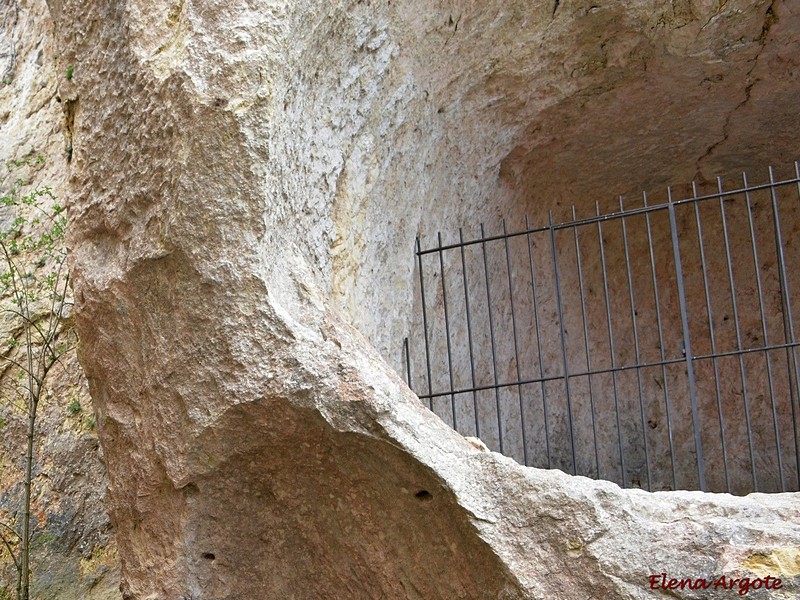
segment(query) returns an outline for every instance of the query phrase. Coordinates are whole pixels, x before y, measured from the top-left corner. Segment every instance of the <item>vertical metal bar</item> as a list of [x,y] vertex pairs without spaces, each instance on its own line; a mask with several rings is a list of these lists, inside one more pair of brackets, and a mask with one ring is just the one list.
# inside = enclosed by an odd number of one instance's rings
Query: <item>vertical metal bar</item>
[[420,284],[424,335],[425,347],[425,355],[426,365],[429,409],[432,410],[433,399],[432,398],[432,381],[428,329],[426,303],[424,288],[423,263],[421,249],[420,239],[418,235],[416,239],[416,244],[419,268]]
[[555,284],[560,331],[561,348],[568,414],[568,421],[570,436],[570,441],[572,464],[572,473],[574,476],[577,472],[577,467],[573,421],[573,417],[569,377],[568,360],[567,355],[563,311],[556,246],[555,241],[555,231],[552,220],[552,212],[548,210],[548,224],[550,235],[553,260]]
[[[766,318],[764,307],[763,292],[757,246],[754,227],[751,202],[746,173],[742,173],[743,186],[745,190],[745,199],[748,216],[748,221],[755,276],[756,280],[763,341],[765,347],[769,346]],[[783,468],[780,439],[774,385],[772,373],[772,364],[769,350],[764,351],[767,370],[767,377],[773,421],[773,430],[775,435],[780,487],[781,491],[786,491]]]
[[404,350],[406,361],[406,366],[407,382],[409,389],[413,390],[412,385],[411,368],[409,340],[407,336],[404,340]]
[[475,371],[473,343],[471,325],[471,318],[467,277],[465,261],[463,231],[459,227],[459,237],[463,282],[465,297],[466,320],[467,328],[471,379],[475,422],[476,437],[480,437],[479,413],[478,412]]
[[[516,372],[518,382],[522,380],[519,362],[520,361],[515,312],[513,286],[512,281],[508,234],[504,218],[502,223],[505,246],[506,260],[509,289],[510,304],[514,345]],[[528,465],[528,458],[527,439],[525,423],[524,407],[522,386],[518,385],[518,391],[520,411],[520,418],[522,433],[523,455],[525,465]]]
[[[775,232],[776,250],[779,269],[779,283],[781,292],[784,334],[784,338],[787,343],[791,341],[787,337],[787,330],[793,344],[795,340],[794,327],[791,306],[789,282],[787,278],[783,239],[781,230],[774,173],[771,166],[769,172],[771,188],[770,187]],[[790,402],[792,417],[793,433],[795,445],[795,455],[798,480],[798,486],[800,486],[800,447],[798,447],[798,437],[795,405],[793,399],[791,368],[789,364],[789,350],[787,347],[787,366],[789,370]],[[798,367],[798,361],[795,347],[791,348],[792,362],[794,367],[795,381],[800,387],[800,371]],[[800,165],[795,161],[795,173],[800,180]],[[800,196],[800,183],[798,183],[798,191]]]
[[[649,212],[645,213],[651,272],[654,294],[654,299],[656,314],[659,345],[659,354],[662,364],[665,358],[663,328],[660,311],[660,303],[654,253],[654,247],[652,237],[652,230]],[[673,489],[677,489],[677,482],[674,445],[671,414],[666,367],[663,363],[661,366],[667,427]],[[647,199],[647,195],[643,194],[644,207],[648,206]]]
[[758,491],[756,470],[750,413],[750,407],[747,389],[747,382],[742,351],[741,329],[739,323],[736,295],[726,215],[724,205],[722,179],[717,177],[717,185],[720,196],[719,201],[727,265],[728,278],[731,294],[732,306],[737,344],[738,357],[743,395],[743,403],[748,441],[753,487],[753,491]]
[[547,469],[552,468],[552,461],[550,443],[548,417],[545,382],[543,381],[544,375],[544,371],[542,363],[543,357],[541,343],[541,339],[540,326],[534,269],[534,262],[532,256],[532,247],[530,233],[531,228],[527,214],[525,218],[527,244],[528,248],[534,316],[539,370],[542,399],[543,415],[547,461]]
[[[590,350],[588,330],[588,323],[583,282],[582,263],[577,225],[572,226],[574,237],[575,247],[577,258],[579,293],[581,304],[584,340],[586,351],[586,367],[589,390],[589,396],[591,415],[596,469],[598,479],[600,478],[599,455],[598,439],[596,425],[596,416],[594,402],[594,393],[592,381],[591,370]],[[577,221],[575,207],[573,204],[572,209],[572,220]]]
[[[724,474],[727,493],[731,492],[727,455],[727,448],[724,419],[722,405],[718,362],[716,356],[717,352],[714,328],[713,313],[711,303],[706,260],[705,255],[701,220],[698,202],[694,202],[695,219],[698,232],[698,238],[707,314],[714,376],[715,391],[720,430]],[[692,182],[693,198],[697,198],[696,184]]]
[[[800,452],[795,405],[795,400],[800,407],[800,368],[798,367],[797,348],[793,346],[791,350],[792,362],[794,369],[794,388],[792,382],[791,372],[789,378],[793,433],[795,444],[795,454],[798,486],[800,490]],[[786,304],[786,312],[784,316],[784,329],[785,343],[795,343],[794,323],[791,308],[789,283],[785,273],[785,262],[782,262],[782,276],[783,280],[782,291],[784,295]],[[800,162],[795,161],[795,174],[797,181],[798,198],[800,201]],[[777,210],[777,201],[773,205]],[[783,248],[782,239],[779,247]],[[789,335],[787,339],[787,328]]]
[[634,290],[633,285],[626,222],[627,216],[624,215],[625,210],[622,196],[619,199],[620,210],[623,215],[621,219],[622,223],[624,251],[629,295],[631,321],[633,330],[636,370],[641,421],[647,477],[647,487],[648,491],[652,491],[651,473],[651,467],[649,455],[647,433],[647,424],[645,415],[644,398],[641,368],[641,359],[638,332],[637,315]]
[[492,360],[492,365],[493,381],[496,400],[496,404],[498,428],[498,437],[500,452],[504,454],[503,431],[503,422],[499,394],[497,371],[497,365],[492,312],[492,307],[486,248],[484,227],[481,223],[480,228],[485,280],[487,293],[487,301],[488,317],[490,332],[490,337]]
[[[602,231],[602,224],[598,220],[598,234],[601,257],[601,266],[607,322],[607,332],[610,348],[612,376],[612,381],[614,401],[616,422],[618,434],[618,445],[622,478],[621,487],[627,487],[627,473],[624,454],[621,422],[620,418],[615,351],[614,339],[611,318],[610,300],[609,296],[604,241]],[[600,212],[599,203],[596,203],[596,213],[599,218]]]
[[676,275],[681,315],[688,382],[689,386],[696,455],[700,490],[706,491],[705,469],[697,399],[695,378],[686,300],[676,218],[671,189],[668,187],[668,206]]
[[441,281],[443,296],[443,302],[445,325],[446,342],[448,365],[452,417],[453,421],[453,429],[457,430],[457,420],[455,402],[455,395],[452,393],[455,389],[453,374],[452,359],[452,353],[450,336],[449,317],[445,278],[441,232],[438,232],[438,250],[440,266]]

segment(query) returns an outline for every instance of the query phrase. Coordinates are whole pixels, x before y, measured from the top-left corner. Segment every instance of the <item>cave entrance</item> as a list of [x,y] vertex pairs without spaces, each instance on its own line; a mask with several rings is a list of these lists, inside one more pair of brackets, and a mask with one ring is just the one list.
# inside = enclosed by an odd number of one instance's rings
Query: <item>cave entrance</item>
[[649,202],[646,195],[634,203],[620,200],[618,210],[578,217],[574,207],[568,221],[526,222],[520,230],[487,232],[481,224],[471,237],[460,230],[445,244],[441,234],[430,247],[417,240],[418,297],[415,321],[404,349],[406,382],[435,413],[464,435],[480,437],[488,446],[532,467],[551,468],[649,490],[692,489],[734,493],[796,491],[800,486],[800,448],[798,437],[798,386],[800,371],[798,311],[792,307],[800,291],[796,267],[800,262],[800,167],[795,163],[793,175],[779,180],[770,168],[768,181],[754,185],[746,177],[725,186],[721,179],[709,193],[699,193],[694,184],[683,197],[669,192],[664,202]]

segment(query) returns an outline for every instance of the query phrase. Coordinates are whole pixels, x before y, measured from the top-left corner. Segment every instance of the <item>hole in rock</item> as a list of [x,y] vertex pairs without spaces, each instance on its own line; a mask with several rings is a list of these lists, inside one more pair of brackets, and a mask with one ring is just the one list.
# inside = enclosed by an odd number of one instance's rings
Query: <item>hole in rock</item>
[[[800,489],[800,347],[800,277],[794,276],[800,259],[797,171],[794,165],[768,172],[769,161],[798,159],[797,137],[776,135],[797,116],[796,77],[747,115],[737,110],[736,132],[719,142],[729,119],[716,101],[730,96],[732,111],[749,75],[732,60],[710,65],[691,53],[666,62],[631,12],[611,5],[570,12],[560,6],[555,23],[520,8],[511,44],[487,7],[480,3],[464,11],[457,33],[446,32],[446,52],[405,55],[416,87],[397,95],[407,100],[397,125],[383,119],[379,143],[374,129],[365,133],[337,191],[336,230],[353,245],[333,258],[334,294],[341,307],[433,412],[452,427],[523,463],[655,490],[699,489],[740,494]],[[750,165],[752,178],[714,179]],[[669,209],[667,184],[698,180],[698,184],[672,188],[673,210]],[[597,35],[613,24],[614,35],[597,45]],[[542,49],[569,48],[567,55]]]
[[421,490],[414,494],[416,498],[422,501],[429,501],[433,499],[433,496],[429,491],[425,490]]
[[215,554],[207,552],[202,554],[202,558],[208,560],[215,560]]

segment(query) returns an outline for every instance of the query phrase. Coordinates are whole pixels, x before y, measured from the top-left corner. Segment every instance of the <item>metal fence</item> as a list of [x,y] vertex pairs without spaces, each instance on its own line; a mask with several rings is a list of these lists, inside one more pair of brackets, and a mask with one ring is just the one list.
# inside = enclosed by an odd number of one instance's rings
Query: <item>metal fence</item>
[[792,305],[800,292],[800,167],[795,163],[793,176],[778,181],[772,168],[766,182],[752,185],[746,177],[726,187],[720,179],[712,193],[700,194],[694,185],[685,198],[675,199],[669,190],[665,203],[649,204],[646,195],[632,207],[619,200],[619,210],[578,219],[573,206],[570,221],[532,226],[526,216],[523,230],[487,235],[482,224],[476,238],[465,241],[463,229],[447,244],[439,233],[434,247],[424,248],[417,239],[418,309],[411,337],[405,340],[404,355],[407,382],[432,409],[462,434],[479,436],[491,447],[529,465],[615,481],[624,486],[650,489],[696,489],[737,493],[798,490],[800,458],[798,439],[798,325]]

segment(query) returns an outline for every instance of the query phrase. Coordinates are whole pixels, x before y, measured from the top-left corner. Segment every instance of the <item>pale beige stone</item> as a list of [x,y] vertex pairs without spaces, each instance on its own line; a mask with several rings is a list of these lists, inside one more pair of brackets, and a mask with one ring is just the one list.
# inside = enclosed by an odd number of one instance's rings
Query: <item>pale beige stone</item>
[[[735,497],[619,490],[615,485],[522,467],[509,458],[474,448],[418,402],[393,370],[412,309],[413,236],[457,223],[548,208],[547,203],[655,185],[745,163],[752,166],[795,156],[797,139],[770,134],[794,117],[797,12],[792,2],[397,2],[166,2],[65,0],[57,24],[66,63],[75,63],[75,77],[64,93],[75,114],[70,241],[82,359],[89,381],[109,470],[108,508],[118,532],[125,598],[650,598],[664,593],[649,589],[649,575],[662,572],[680,578],[763,573],[765,555],[784,565],[779,549],[799,546],[800,524],[796,495]],[[754,121],[748,107],[776,69],[786,74]],[[786,579],[781,591],[755,590],[751,597],[790,598],[797,593],[796,577],[775,567]],[[678,591],[677,598],[729,598],[729,590]]]

